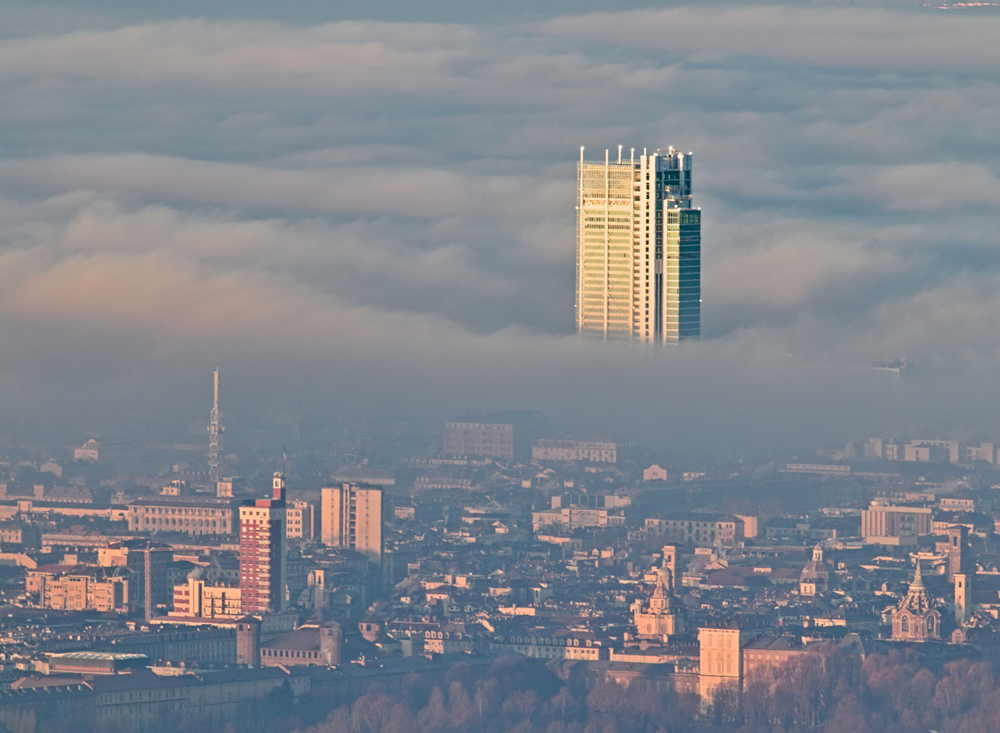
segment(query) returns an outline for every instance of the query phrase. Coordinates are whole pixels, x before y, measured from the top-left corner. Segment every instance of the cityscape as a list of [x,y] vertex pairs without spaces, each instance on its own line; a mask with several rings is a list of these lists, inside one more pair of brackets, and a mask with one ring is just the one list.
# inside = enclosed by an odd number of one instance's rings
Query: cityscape
[[0,585],[0,733],[985,733],[1000,730],[1000,194],[1000,4],[874,0],[866,4],[792,0],[526,2],[174,0],[0,0]]
[[[0,720],[10,731],[72,713],[75,724],[100,730],[220,729],[256,709],[256,725],[277,724],[303,706],[312,716],[364,703],[371,689],[400,694],[414,684],[445,685],[452,670],[485,681],[516,660],[539,664],[565,694],[593,705],[614,690],[650,691],[696,721],[697,710],[723,711],[741,696],[762,695],[791,670],[857,675],[881,658],[941,669],[978,669],[1000,661],[1000,503],[1000,445],[922,437],[901,441],[878,437],[754,463],[675,461],[616,438],[558,434],[543,413],[519,411],[458,416],[427,436],[401,420],[373,423],[369,430],[347,430],[325,451],[263,451],[238,460],[225,425],[224,376],[216,369],[205,444],[164,446],[90,439],[60,455],[8,461],[0,489],[4,673]],[[905,378],[907,365],[894,364],[889,376],[890,388]],[[282,701],[281,713],[252,707],[264,700]],[[235,463],[256,469],[234,476]]]

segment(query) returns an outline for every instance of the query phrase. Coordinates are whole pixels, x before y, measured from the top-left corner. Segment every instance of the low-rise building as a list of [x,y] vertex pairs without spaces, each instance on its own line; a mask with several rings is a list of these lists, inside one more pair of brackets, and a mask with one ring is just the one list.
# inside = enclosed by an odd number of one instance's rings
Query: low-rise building
[[468,624],[461,622],[451,622],[435,630],[429,630],[424,633],[424,651],[442,654],[456,652],[468,652],[482,648],[487,631],[479,624]]
[[74,461],[98,464],[112,474],[117,476],[136,475],[141,473],[143,468],[143,457],[142,452],[138,447],[127,441],[98,441],[92,438],[82,445],[73,449],[73,457]]
[[128,613],[130,609],[129,602],[129,581],[131,573],[126,567],[106,568],[76,565],[45,565],[29,571],[26,581],[26,591],[34,596],[35,602],[39,607],[52,609]]
[[648,482],[666,482],[668,479],[668,471],[657,464],[653,464],[643,470],[643,481]]
[[99,675],[108,675],[119,674],[126,670],[142,669],[148,666],[150,660],[147,655],[126,653],[120,654],[105,652],[82,651],[64,653],[48,654],[43,662],[36,665],[36,669],[47,675],[72,674]]
[[414,488],[421,490],[466,489],[471,489],[474,484],[474,475],[469,469],[441,467],[429,470],[417,476],[414,480]]
[[153,625],[157,627],[153,632],[132,634],[116,637],[97,650],[119,653],[143,654],[154,660],[179,660],[195,662],[201,665],[231,665],[236,663],[236,619],[197,619],[192,621],[198,625],[194,628],[170,625],[187,619],[162,618],[153,620]]
[[591,439],[587,440],[567,438],[545,438],[534,441],[532,448],[532,459],[538,461],[583,462],[597,462],[616,463],[620,452],[620,445],[615,439]]
[[795,473],[810,473],[824,475],[834,475],[849,476],[851,473],[851,465],[826,463],[787,463],[783,470],[784,472]]
[[303,625],[293,631],[278,636],[260,643],[260,665],[265,666],[337,666],[341,664],[342,646],[342,630],[336,623],[324,624],[311,624]]
[[513,633],[509,635],[496,635],[489,644],[491,650],[514,652],[530,658],[577,660],[608,660],[610,655],[610,647],[602,645],[600,640],[591,632],[566,629],[554,631],[532,629]]
[[743,541],[743,522],[735,516],[718,514],[687,512],[674,512],[659,518],[646,518],[645,525],[647,532],[658,534],[664,543],[691,543],[698,547],[711,547],[716,545],[731,546]]
[[965,458],[966,462],[982,461],[993,464],[997,453],[993,442],[984,442],[977,446],[967,446],[965,452]]
[[558,525],[573,529],[625,526],[625,514],[620,510],[599,509],[569,506],[532,512],[533,529],[537,531],[549,526]]
[[960,459],[959,443],[957,441],[930,439],[915,439],[903,447],[904,451],[904,461],[917,462],[942,461],[948,461],[952,463],[958,463]]
[[191,578],[185,583],[173,587],[173,611],[167,615],[184,617],[227,618],[239,618],[241,614],[241,594],[239,586],[208,582],[200,579]]
[[19,522],[13,521],[4,521],[0,523],[0,542],[10,544],[26,545],[36,547],[40,544],[41,534],[37,527],[25,526]]

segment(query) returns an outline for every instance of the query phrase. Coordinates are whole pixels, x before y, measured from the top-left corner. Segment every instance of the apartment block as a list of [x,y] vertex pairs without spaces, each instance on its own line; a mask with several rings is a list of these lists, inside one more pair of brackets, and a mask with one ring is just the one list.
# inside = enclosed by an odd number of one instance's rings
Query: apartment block
[[574,507],[570,506],[532,512],[533,529],[537,531],[552,526],[563,526],[570,529],[611,527],[625,525],[625,517],[623,511],[600,508],[594,508]]
[[323,488],[321,494],[321,542],[328,547],[340,547],[354,550],[365,555],[374,563],[380,563],[383,550],[383,493],[380,487],[345,483],[339,486]]
[[645,527],[648,532],[659,534],[664,543],[690,543],[702,547],[711,547],[717,544],[732,546],[744,539],[743,522],[735,516],[686,512],[674,512],[659,518],[646,518]]
[[173,611],[167,615],[173,616],[215,618],[239,618],[243,615],[241,609],[241,589],[237,587],[191,578],[186,583],[175,586],[173,590]]
[[862,535],[866,543],[898,545],[916,544],[917,537],[931,533],[933,524],[932,508],[926,507],[893,506],[874,500],[868,508],[862,511]]
[[500,458],[507,460],[514,460],[514,425],[507,423],[471,422],[446,422],[443,438],[443,453],[447,455],[468,455]]
[[291,502],[286,506],[287,538],[292,539],[312,540],[315,536],[315,520],[316,506],[308,501],[297,500]]
[[92,566],[48,565],[29,571],[26,581],[26,589],[29,594],[34,594],[39,607],[58,610],[91,611],[128,613],[130,609],[129,602],[129,573],[125,568],[110,570]]
[[443,434],[443,454],[451,456],[473,456],[497,458],[509,461],[528,462],[532,457],[533,442],[551,435],[553,431],[548,420],[541,413],[526,411],[506,411],[487,415],[471,414],[446,424]]

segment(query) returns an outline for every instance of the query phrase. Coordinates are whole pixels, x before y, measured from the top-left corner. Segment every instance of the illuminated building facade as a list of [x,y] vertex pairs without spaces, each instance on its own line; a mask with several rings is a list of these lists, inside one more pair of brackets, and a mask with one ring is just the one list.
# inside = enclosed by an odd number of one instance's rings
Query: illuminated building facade
[[284,475],[278,472],[274,475],[272,499],[245,500],[239,509],[240,533],[240,586],[241,612],[245,614],[282,612],[287,609],[287,554],[285,484]]
[[624,338],[653,343],[671,343],[700,337],[701,290],[700,284],[701,212],[691,206],[692,156],[672,149],[637,156],[634,151],[625,160],[619,147],[617,162],[612,162],[607,150],[604,162],[585,161],[582,147],[578,170],[576,304],[576,323],[579,333],[609,338]]

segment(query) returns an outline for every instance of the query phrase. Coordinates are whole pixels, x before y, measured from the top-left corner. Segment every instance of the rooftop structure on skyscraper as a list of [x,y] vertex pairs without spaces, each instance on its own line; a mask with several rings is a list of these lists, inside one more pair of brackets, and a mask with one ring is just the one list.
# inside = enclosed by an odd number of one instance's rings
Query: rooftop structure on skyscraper
[[700,337],[701,291],[700,287],[701,211],[691,207],[692,157],[672,149],[636,156],[634,149],[626,161],[619,150],[617,162],[612,162],[607,150],[604,162],[587,162],[582,147],[578,169],[576,302],[576,322],[579,333],[607,338],[624,338],[653,343],[671,343]]

